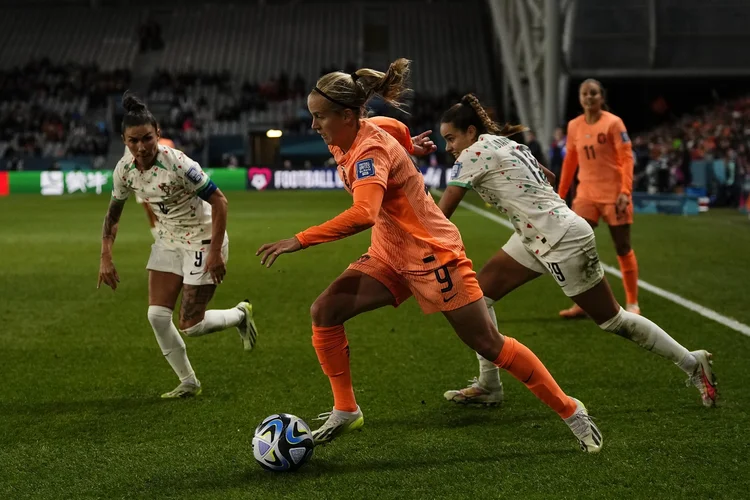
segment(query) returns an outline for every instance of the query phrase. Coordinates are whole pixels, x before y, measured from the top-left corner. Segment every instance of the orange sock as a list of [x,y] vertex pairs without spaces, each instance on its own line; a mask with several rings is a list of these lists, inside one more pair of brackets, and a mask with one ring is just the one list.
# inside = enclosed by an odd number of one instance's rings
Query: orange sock
[[340,325],[331,327],[320,327],[312,325],[313,333],[312,342],[323,371],[329,378],[334,398],[334,408],[341,411],[353,412],[357,410],[357,404],[354,396],[349,361],[349,348],[344,326]]
[[638,304],[638,265],[634,251],[632,249],[629,253],[623,256],[618,256],[618,260],[622,275],[622,279],[626,294],[626,304]]
[[538,398],[552,409],[562,418],[568,418],[575,412],[576,404],[572,399],[565,394],[544,365],[531,350],[513,338],[505,336],[503,348],[493,364],[508,371],[517,379],[526,385]]

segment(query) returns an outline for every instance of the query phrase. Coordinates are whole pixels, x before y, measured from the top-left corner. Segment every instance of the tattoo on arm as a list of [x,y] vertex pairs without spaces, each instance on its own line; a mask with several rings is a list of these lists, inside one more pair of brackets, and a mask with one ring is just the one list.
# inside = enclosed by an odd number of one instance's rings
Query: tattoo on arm
[[117,232],[117,228],[124,206],[124,202],[113,199],[110,203],[104,222],[102,237],[104,239],[110,239],[114,241]]

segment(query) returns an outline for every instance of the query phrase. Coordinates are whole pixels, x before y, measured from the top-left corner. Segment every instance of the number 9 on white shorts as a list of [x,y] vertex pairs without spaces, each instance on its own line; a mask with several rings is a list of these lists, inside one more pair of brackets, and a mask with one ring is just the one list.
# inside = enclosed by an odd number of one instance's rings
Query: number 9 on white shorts
[[[152,245],[151,252],[147,266],[147,270],[166,272],[183,277],[183,284],[194,285],[205,285],[214,284],[210,274],[206,270],[206,261],[211,246],[210,242],[203,246],[204,250],[191,250],[165,245],[161,239]],[[228,238],[225,238],[221,251],[225,264],[228,260]]]

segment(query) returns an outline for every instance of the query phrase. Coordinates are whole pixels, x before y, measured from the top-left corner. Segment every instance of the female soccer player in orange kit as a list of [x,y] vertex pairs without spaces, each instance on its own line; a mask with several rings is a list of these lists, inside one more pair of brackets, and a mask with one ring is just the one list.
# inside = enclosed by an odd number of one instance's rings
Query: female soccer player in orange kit
[[424,179],[399,141],[364,117],[365,106],[374,93],[396,107],[407,90],[404,84],[410,61],[399,58],[383,73],[369,69],[361,69],[352,74],[334,72],[322,76],[308,98],[308,108],[313,118],[312,125],[328,145],[339,166],[339,174],[354,200],[354,205],[332,220],[299,233],[294,237],[259,247],[260,262],[270,268],[280,254],[294,252],[313,245],[334,241],[373,228],[370,249],[337,278],[315,301],[311,308],[313,337],[312,342],[324,373],[329,377],[334,397],[334,408],[323,425],[312,433],[318,445],[363,426],[363,414],[354,397],[349,362],[349,347],[343,323],[359,314],[388,305],[396,306],[413,295],[425,313],[442,312],[461,339],[475,351],[511,373],[560,416],[572,430],[583,451],[598,452],[602,444],[601,434],[581,402],[566,395],[537,357],[517,340],[500,335],[490,318],[470,260],[466,257],[460,234],[424,190]]
[[[558,191],[561,198],[565,199],[577,169],[579,182],[572,206],[573,211],[586,220],[592,227],[596,227],[601,218],[607,224],[614,242],[626,295],[626,311],[641,314],[638,302],[638,267],[635,254],[631,247],[630,228],[633,221],[632,195],[633,175],[632,146],[625,127],[621,119],[607,110],[605,91],[598,80],[587,79],[579,87],[579,97],[584,113],[569,122],[567,136],[567,153],[564,159]],[[564,319],[584,316],[585,312],[577,305],[559,312]]]

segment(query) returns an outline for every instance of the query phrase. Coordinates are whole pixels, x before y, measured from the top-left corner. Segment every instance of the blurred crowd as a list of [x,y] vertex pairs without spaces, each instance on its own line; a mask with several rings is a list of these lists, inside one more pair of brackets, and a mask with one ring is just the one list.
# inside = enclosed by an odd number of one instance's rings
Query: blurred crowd
[[[109,146],[110,135],[103,110],[110,95],[121,95],[129,86],[131,76],[128,70],[106,72],[93,65],[68,64],[56,65],[47,60],[38,60],[19,68],[0,72],[0,160],[5,168],[20,169],[24,159],[44,157],[59,159],[80,155],[96,157],[95,165],[102,163]],[[649,131],[633,136],[635,190],[657,193],[683,192],[690,187],[696,166],[708,171],[709,189],[718,204],[735,205],[750,182],[750,96],[717,102]],[[265,81],[236,83],[229,71],[212,73],[193,71],[177,74],[159,70],[150,80],[148,100],[157,116],[165,136],[191,155],[198,156],[204,149],[208,124],[241,123],[252,119],[280,123],[287,132],[311,135],[309,114],[306,108],[306,96],[315,82],[306,81],[301,75],[280,74]],[[408,114],[396,110],[376,98],[369,104],[373,114],[392,116],[406,122],[415,133],[435,128],[440,112],[459,100],[462,93],[449,91],[440,96],[416,94],[409,99]],[[528,132],[523,139],[537,158],[559,176],[566,150],[564,129],[556,129],[549,149],[545,152],[533,132]],[[156,50],[160,47],[161,27],[149,21],[140,28],[142,50]],[[416,161],[432,165],[453,161],[434,155]],[[240,164],[236,154],[225,154],[222,163],[231,166]],[[343,70],[352,73],[356,68],[350,62]],[[321,68],[320,75],[337,70],[333,68]]]
[[23,67],[0,72],[0,158],[8,169],[20,169],[25,159],[44,157],[62,158],[79,155],[103,156],[108,152],[109,132],[101,110],[106,107],[108,94],[125,92],[130,79],[129,71],[104,72],[94,65],[65,64],[56,65],[47,60],[33,61]]
[[691,164],[707,165],[712,181],[711,187],[718,205],[737,205],[746,177],[750,175],[750,95],[737,99],[722,101],[701,109],[692,114],[682,116],[678,120],[638,136],[634,140],[637,188],[651,192],[665,192],[682,191],[692,183]]

